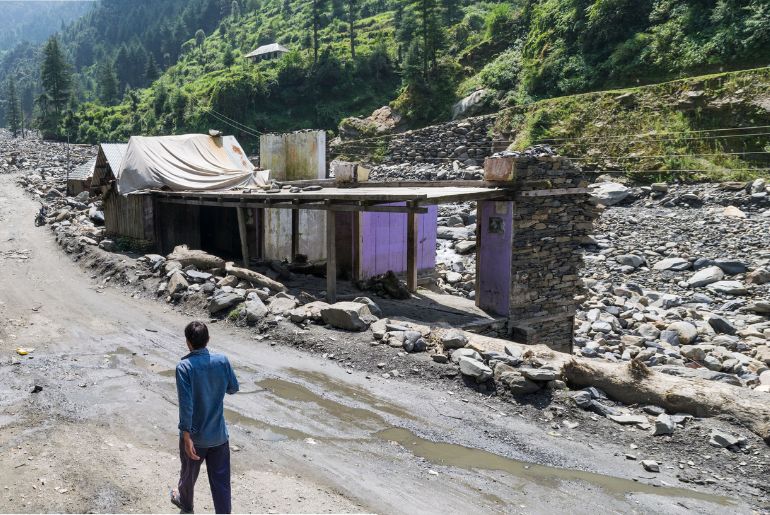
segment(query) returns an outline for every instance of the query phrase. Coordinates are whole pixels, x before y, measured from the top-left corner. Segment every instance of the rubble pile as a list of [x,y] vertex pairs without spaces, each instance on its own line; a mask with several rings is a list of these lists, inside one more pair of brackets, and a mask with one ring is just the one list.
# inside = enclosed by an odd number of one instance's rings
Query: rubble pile
[[65,179],[67,170],[68,154],[70,166],[73,168],[87,161],[95,155],[95,149],[89,146],[77,145],[68,145],[62,143],[42,141],[31,135],[24,139],[20,137],[12,138],[10,133],[4,129],[0,129],[0,154],[2,158],[0,162],[0,174],[33,173],[39,176],[45,182],[40,186],[49,185],[53,187],[54,179]]
[[607,209],[596,223],[595,234],[584,243],[586,267],[582,277],[589,290],[576,317],[576,355],[611,361],[639,360],[661,371],[678,376],[700,377],[770,392],[770,206],[767,182],[759,179],[753,182],[678,186],[656,184],[642,188],[627,188],[621,184],[599,183],[594,186],[599,204],[605,200],[625,206]]

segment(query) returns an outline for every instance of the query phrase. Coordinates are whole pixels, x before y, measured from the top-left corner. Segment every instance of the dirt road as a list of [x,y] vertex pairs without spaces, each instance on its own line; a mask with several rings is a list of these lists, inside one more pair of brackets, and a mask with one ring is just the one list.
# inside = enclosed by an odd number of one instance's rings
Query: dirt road
[[[623,449],[608,441],[592,446],[552,436],[522,418],[487,409],[446,392],[343,370],[334,363],[284,346],[277,347],[225,326],[212,326],[212,349],[227,353],[236,367],[243,391],[225,402],[233,449],[234,510],[241,512],[524,513],[564,512],[697,512],[749,511],[741,500],[719,497],[709,492],[666,487],[679,484],[669,469],[655,476],[623,458]],[[179,333],[189,319],[157,303],[125,297],[120,291],[99,285],[57,248],[49,229],[32,226],[36,205],[12,184],[12,176],[0,177],[0,453],[0,512],[171,512],[166,495],[178,472],[175,389],[172,370],[185,349]],[[199,482],[196,511],[212,511],[205,475]],[[513,436],[511,445],[493,437],[502,430]],[[17,356],[16,347],[35,348],[28,356]]]

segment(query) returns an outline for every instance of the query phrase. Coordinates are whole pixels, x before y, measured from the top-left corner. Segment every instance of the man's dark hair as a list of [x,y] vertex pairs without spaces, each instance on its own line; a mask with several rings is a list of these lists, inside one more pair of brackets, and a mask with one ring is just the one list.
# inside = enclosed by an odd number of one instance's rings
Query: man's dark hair
[[207,326],[203,323],[198,321],[193,321],[185,327],[185,336],[187,340],[194,349],[198,349],[205,348],[209,340],[209,335]]

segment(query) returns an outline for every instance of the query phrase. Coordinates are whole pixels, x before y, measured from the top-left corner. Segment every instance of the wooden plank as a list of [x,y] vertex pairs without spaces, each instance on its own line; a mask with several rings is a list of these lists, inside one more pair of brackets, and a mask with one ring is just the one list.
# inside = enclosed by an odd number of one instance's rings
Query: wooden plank
[[249,260],[248,237],[246,225],[246,218],[247,216],[245,208],[241,207],[236,207],[239,233],[244,268],[249,268]]
[[336,288],[337,274],[336,245],[336,218],[333,213],[329,213],[326,219],[326,233],[327,255],[327,268],[326,272],[327,278],[327,301],[335,304],[337,296]]
[[416,292],[417,288],[418,248],[418,217],[414,211],[410,211],[407,215],[407,287],[410,292]]
[[[299,253],[300,227],[299,229],[300,221],[300,215],[299,210],[295,209],[291,211],[292,220],[291,218],[291,254],[290,258],[292,263],[296,257]],[[329,215],[333,216],[333,212]]]

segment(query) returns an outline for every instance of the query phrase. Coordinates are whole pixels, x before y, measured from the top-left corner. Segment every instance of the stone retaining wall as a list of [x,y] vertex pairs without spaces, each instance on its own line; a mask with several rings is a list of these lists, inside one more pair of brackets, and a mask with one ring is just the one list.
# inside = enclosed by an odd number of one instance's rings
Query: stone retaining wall
[[392,136],[339,142],[331,150],[333,156],[346,155],[359,158],[376,155],[386,163],[421,163],[446,164],[456,160],[467,166],[482,166],[485,157],[504,149],[508,144],[494,145],[492,134],[497,115],[486,115],[427,127],[398,134]]

